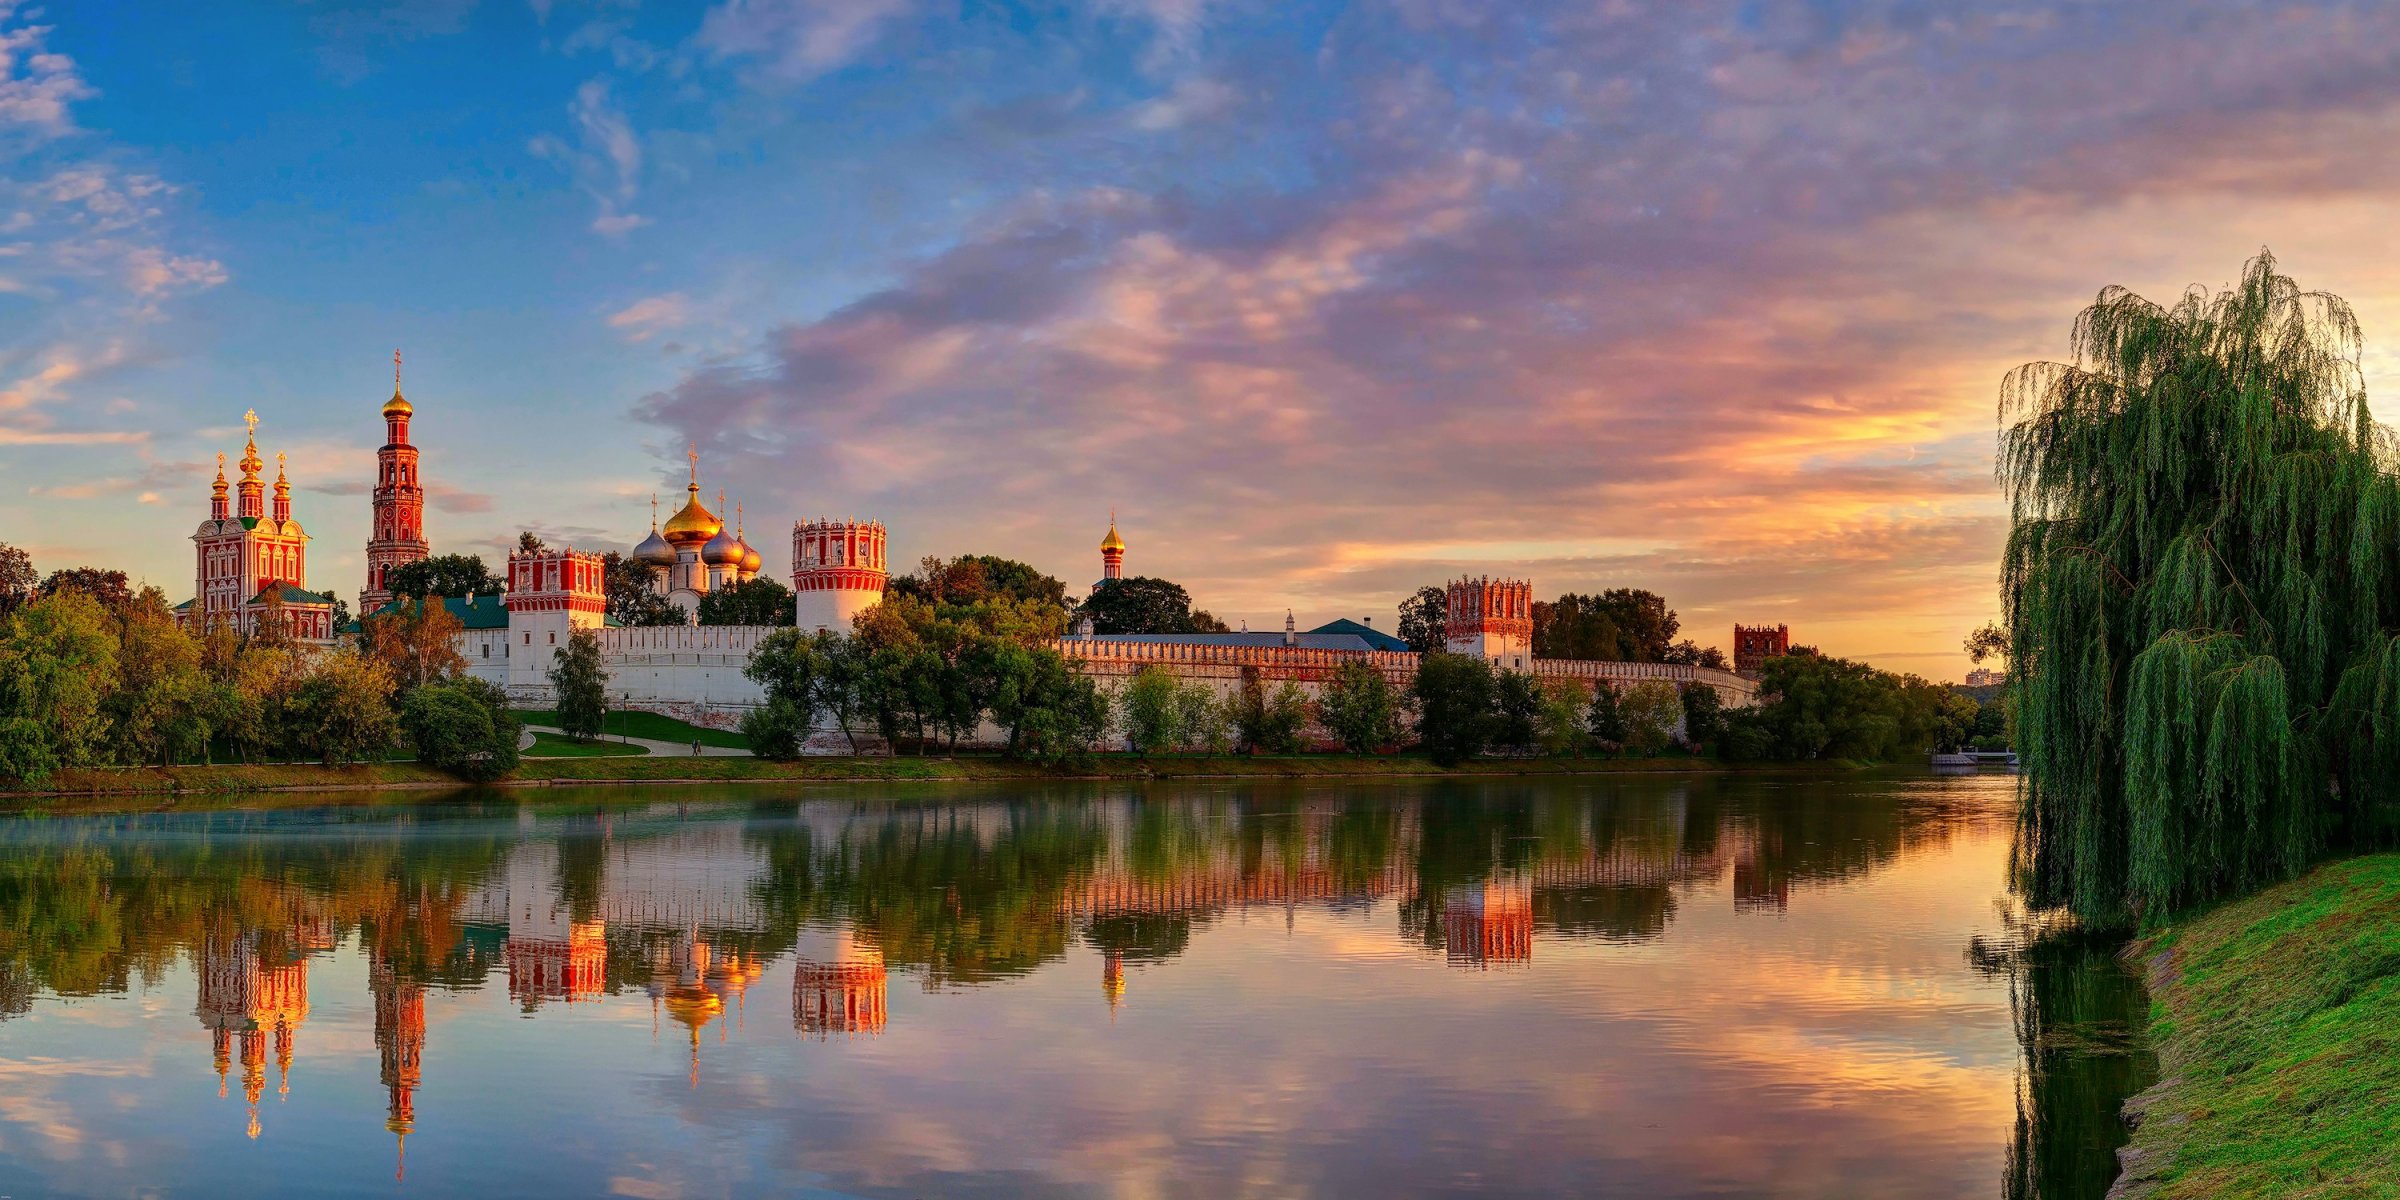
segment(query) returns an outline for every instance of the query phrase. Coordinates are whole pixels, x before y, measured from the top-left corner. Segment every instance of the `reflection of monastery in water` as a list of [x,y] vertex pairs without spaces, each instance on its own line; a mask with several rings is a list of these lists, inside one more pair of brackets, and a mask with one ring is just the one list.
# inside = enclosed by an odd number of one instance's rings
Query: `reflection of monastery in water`
[[1857,838],[1823,851],[1788,839],[1772,820],[1673,799],[1643,807],[1360,805],[1315,792],[1266,806],[1247,796],[1164,803],[1142,798],[874,807],[818,802],[742,818],[663,806],[543,822],[530,815],[472,866],[417,879],[402,869],[328,892],[267,883],[270,915],[222,916],[191,942],[199,1021],[211,1040],[221,1097],[239,1075],[249,1137],[260,1137],[271,1058],[277,1097],[289,1097],[303,1025],[311,1019],[311,959],[342,945],[364,956],[385,1125],[401,1165],[425,1080],[428,986],[472,991],[499,971],[508,1001],[530,1016],[552,1004],[649,1003],[654,1033],[684,1044],[690,1087],[699,1087],[710,1027],[721,1043],[744,1024],[744,1007],[772,968],[789,962],[791,1036],[834,1043],[890,1030],[890,973],[915,973],[924,989],[1010,977],[1056,962],[1078,943],[1097,955],[1102,998],[1112,1018],[1141,968],[1182,955],[1198,927],[1255,910],[1377,912],[1388,902],[1402,940],[1455,969],[1532,968],[1539,939],[1633,943],[1658,936],[1692,888],[1726,888],[1737,913],[1783,911],[1795,882],[1855,869],[1881,851]]

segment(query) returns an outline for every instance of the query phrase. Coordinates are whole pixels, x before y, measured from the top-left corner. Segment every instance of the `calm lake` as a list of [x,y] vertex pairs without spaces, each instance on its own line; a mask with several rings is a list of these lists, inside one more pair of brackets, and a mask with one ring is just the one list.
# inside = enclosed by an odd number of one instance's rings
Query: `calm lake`
[[1170,787],[544,789],[425,804],[0,819],[0,1195],[1153,1195],[2100,1196],[2113,1174],[2118,1105],[2153,1069],[2133,1038],[2146,1001],[2106,948],[2023,944],[2006,890],[2014,779],[1913,775]]

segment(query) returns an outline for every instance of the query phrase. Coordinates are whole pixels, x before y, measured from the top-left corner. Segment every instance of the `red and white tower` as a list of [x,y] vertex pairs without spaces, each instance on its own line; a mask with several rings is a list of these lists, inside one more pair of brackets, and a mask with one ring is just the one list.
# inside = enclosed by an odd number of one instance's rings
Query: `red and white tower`
[[1499,667],[1517,670],[1531,669],[1532,661],[1532,588],[1529,581],[1485,577],[1455,580],[1447,586],[1446,648],[1449,652],[1480,657]]
[[386,580],[391,569],[428,557],[430,550],[423,533],[424,496],[419,475],[419,451],[408,440],[413,407],[403,396],[400,386],[400,354],[394,351],[395,391],[380,411],[387,426],[387,441],[378,452],[378,477],[372,498],[373,514],[370,539],[366,546],[367,582],[360,596],[360,617],[378,610],[392,598]]
[[508,686],[513,693],[548,694],[548,674],[557,651],[565,647],[573,630],[599,628],[606,622],[604,566],[601,555],[561,547],[512,553],[508,560],[506,603],[512,652],[509,658]]
[[802,629],[849,633],[855,615],[881,601],[888,576],[886,568],[886,529],[878,521],[820,520],[794,524],[792,585],[797,597],[797,624]]

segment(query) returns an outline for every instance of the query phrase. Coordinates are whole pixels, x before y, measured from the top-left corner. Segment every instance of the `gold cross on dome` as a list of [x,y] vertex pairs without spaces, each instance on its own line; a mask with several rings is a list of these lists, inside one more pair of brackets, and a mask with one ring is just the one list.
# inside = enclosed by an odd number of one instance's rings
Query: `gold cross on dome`
[[401,380],[401,371],[402,359],[400,350],[394,349],[393,360],[395,371],[395,391],[399,391]]
[[691,481],[696,484],[697,476],[697,457],[696,442],[687,443],[687,456],[691,465]]
[[253,410],[246,411],[243,418],[250,432],[253,436],[259,419],[253,408]]

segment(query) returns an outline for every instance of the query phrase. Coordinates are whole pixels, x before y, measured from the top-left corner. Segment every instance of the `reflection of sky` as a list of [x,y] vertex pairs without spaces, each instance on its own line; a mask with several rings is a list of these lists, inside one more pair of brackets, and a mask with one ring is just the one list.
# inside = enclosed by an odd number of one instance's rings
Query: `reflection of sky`
[[[1788,911],[1736,912],[1729,870],[1681,886],[1664,936],[1634,943],[1537,934],[1527,967],[1463,971],[1400,935],[1397,904],[1236,908],[1199,924],[1182,954],[1128,966],[1125,996],[1111,1015],[1100,954],[1083,942],[1019,979],[929,993],[895,969],[883,1034],[818,1041],[793,1031],[789,955],[699,1032],[699,1085],[690,1084],[690,1039],[636,987],[596,1002],[518,1010],[498,970],[474,991],[427,990],[423,1080],[407,1150],[407,1191],[712,1196],[814,1185],[835,1193],[1370,1194],[1434,1189],[1655,1195],[1974,1195],[1996,1191],[2010,1128],[2015,1053],[2004,986],[1974,974],[1962,953],[1970,933],[1994,931],[2008,828],[1999,818],[1948,825],[1869,873],[1793,884]],[[29,1015],[0,1023],[0,1193],[114,1192],[169,1183],[193,1193],[390,1192],[393,1168],[364,955],[355,937],[311,962],[311,1004],[285,1100],[268,1078],[258,1141],[245,1140],[239,1065],[220,1099],[188,960],[120,995],[67,1001],[43,995]]]

